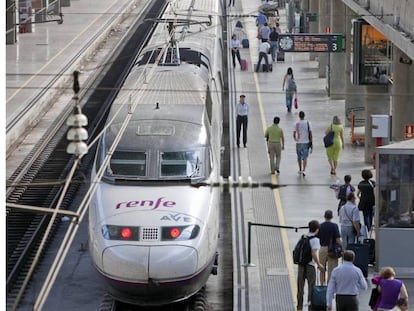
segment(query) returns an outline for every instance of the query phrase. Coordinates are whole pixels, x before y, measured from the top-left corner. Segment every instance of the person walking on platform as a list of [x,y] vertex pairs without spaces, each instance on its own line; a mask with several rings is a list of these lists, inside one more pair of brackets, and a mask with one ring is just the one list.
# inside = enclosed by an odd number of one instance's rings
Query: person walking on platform
[[330,172],[331,175],[336,175],[336,171],[341,150],[345,147],[343,135],[344,129],[338,116],[334,116],[331,124],[327,127],[325,131],[325,135],[332,131],[334,132],[334,137],[332,146],[326,148],[326,153],[330,167],[331,171]]
[[268,54],[270,51],[270,45],[267,41],[263,41],[260,43],[259,50],[259,57],[257,65],[255,71],[258,72],[260,71],[260,67],[262,59],[266,60],[265,61],[266,67],[265,73],[269,71],[269,67]]
[[278,40],[279,34],[276,30],[276,27],[273,27],[271,32],[269,36],[270,50],[272,61],[275,62],[276,60],[276,54],[278,51]]
[[408,295],[407,290],[404,284],[401,280],[395,278],[395,270],[391,267],[383,267],[380,271],[377,285],[380,296],[378,304],[376,306],[378,311],[383,311],[390,310],[395,307],[399,298],[402,298],[408,300]]
[[241,65],[241,61],[240,50],[241,44],[239,40],[237,38],[236,34],[234,34],[232,35],[231,44],[231,49],[233,65],[233,68],[237,67],[236,66],[235,58],[237,57],[240,67]]
[[247,147],[247,129],[248,123],[249,105],[245,100],[245,95],[240,95],[240,99],[238,104],[236,108],[237,112],[236,126],[237,134],[237,146],[239,149],[240,145],[240,138],[241,130],[243,127],[243,143],[244,147]]
[[281,153],[284,148],[285,143],[283,130],[279,126],[280,119],[277,115],[273,120],[273,124],[267,128],[265,132],[265,136],[268,146],[269,159],[270,163],[271,174],[275,174],[275,170],[279,174],[280,172],[279,167],[280,169]]
[[261,12],[260,11],[257,17],[256,16],[256,21],[257,31],[258,37],[259,37],[261,29],[268,20],[267,21],[267,16]]
[[303,301],[305,280],[307,280],[308,288],[308,302],[312,301],[311,300],[312,294],[312,289],[316,282],[316,268],[323,271],[323,267],[320,262],[318,254],[320,247],[320,242],[317,236],[319,229],[319,223],[317,220],[313,220],[308,223],[309,231],[306,235],[309,240],[311,251],[312,260],[308,264],[304,265],[298,265],[297,292],[297,310],[303,310]]
[[311,123],[305,119],[305,113],[300,110],[299,115],[300,120],[295,123],[293,131],[293,138],[296,142],[296,148],[297,158],[299,169],[299,175],[305,177],[305,173],[307,165],[307,159],[309,155],[309,152],[312,141],[312,130]]
[[287,70],[287,72],[284,77],[282,87],[282,91],[284,91],[285,89],[285,84],[286,86],[285,96],[286,94],[286,102],[287,112],[291,112],[293,100],[295,98],[297,98],[297,88],[293,73],[293,70],[290,66]]
[[346,250],[349,243],[355,243],[356,237],[360,236],[360,227],[361,229],[359,211],[355,204],[356,199],[355,194],[352,192],[348,195],[346,204],[341,207],[339,211],[339,215],[341,227],[341,232],[343,247]]
[[372,172],[368,169],[364,169],[361,173],[363,179],[358,185],[357,195],[360,199],[358,209],[362,211],[364,219],[364,223],[367,227],[367,230],[370,231],[372,226],[374,213],[375,199],[374,189],[375,187],[375,181],[371,180],[373,176]]
[[347,198],[348,196],[351,192],[355,192],[355,187],[352,186],[351,183],[352,178],[351,175],[345,175],[344,178],[344,184],[338,187],[336,196],[339,201],[338,203],[338,207],[337,211],[339,216],[339,211],[341,207],[342,206],[347,202]]
[[[318,236],[320,240],[321,248],[319,252],[319,258],[320,262],[326,271],[320,271],[320,279],[321,285],[327,284],[329,282],[331,275],[333,269],[338,266],[338,257],[334,254],[330,255],[329,251],[333,249],[336,244],[342,247],[342,243],[338,225],[332,221],[333,216],[333,212],[330,210],[326,210],[324,214],[325,221],[321,223],[317,237]],[[327,280],[325,284],[326,279],[325,274],[327,270]]]
[[327,303],[327,310],[332,310],[332,301],[335,294],[336,306],[336,311],[359,311],[359,302],[358,297],[360,290],[366,290],[368,287],[367,283],[360,268],[356,267],[353,263],[355,258],[355,253],[350,250],[346,250],[343,255],[343,264],[337,267],[332,271],[331,278],[328,284],[326,297]]
[[267,22],[265,22],[263,26],[260,30],[260,37],[263,43],[264,42],[268,42],[271,31],[270,27],[269,27]]

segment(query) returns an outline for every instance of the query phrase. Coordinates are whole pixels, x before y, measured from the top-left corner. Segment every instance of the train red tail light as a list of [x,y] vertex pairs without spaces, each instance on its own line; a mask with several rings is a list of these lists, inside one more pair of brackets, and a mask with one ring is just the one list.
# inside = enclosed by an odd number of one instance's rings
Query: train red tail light
[[105,239],[110,240],[117,240],[138,241],[139,239],[139,227],[126,226],[104,225],[101,230],[102,230],[102,234]]
[[125,239],[129,240],[132,236],[132,232],[131,228],[127,227],[123,227],[125,228],[121,228],[120,233],[121,237],[124,239]]
[[179,241],[190,240],[196,238],[201,228],[197,225],[187,225],[189,226],[185,226],[163,227],[162,230],[162,236],[161,240],[164,241]]
[[172,228],[170,231],[170,236],[173,240],[174,239],[180,236],[181,232],[181,230],[179,228],[175,227],[176,228]]

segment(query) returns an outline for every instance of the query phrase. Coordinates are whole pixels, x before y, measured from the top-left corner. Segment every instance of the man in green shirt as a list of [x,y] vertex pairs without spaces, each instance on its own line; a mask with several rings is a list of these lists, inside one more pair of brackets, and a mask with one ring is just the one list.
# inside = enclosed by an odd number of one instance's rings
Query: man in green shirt
[[281,157],[281,151],[284,150],[284,143],[285,145],[283,130],[279,126],[280,118],[276,116],[273,121],[273,124],[266,129],[265,133],[265,137],[268,145],[268,149],[270,164],[271,174],[275,174],[275,170],[279,175],[280,171],[279,168]]

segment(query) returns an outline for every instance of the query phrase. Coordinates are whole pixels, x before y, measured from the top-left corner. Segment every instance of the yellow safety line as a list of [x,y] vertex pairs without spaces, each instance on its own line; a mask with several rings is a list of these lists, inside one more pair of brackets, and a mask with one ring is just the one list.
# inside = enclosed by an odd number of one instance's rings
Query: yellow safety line
[[[12,98],[13,98],[27,85],[41,72],[52,62],[61,54],[75,41],[81,36],[100,18],[102,18],[102,15],[98,15],[87,27],[72,40],[63,48],[53,57],[44,65],[29,79],[10,96],[6,101],[7,104]],[[113,7],[111,6],[107,11],[111,8]]]
[[[296,300],[297,286],[296,281],[292,258],[286,229],[281,228],[282,241],[284,248],[285,259],[289,275],[290,285],[292,296],[295,302]],[[264,134],[267,127],[263,106],[259,82],[256,73],[254,73],[254,77],[257,91],[257,95],[258,105],[260,113],[263,130]],[[279,221],[281,226],[285,226],[285,221],[279,189],[275,188],[273,192],[276,204],[276,208]],[[277,184],[277,179],[276,175],[272,175],[272,183]],[[253,71],[254,69],[252,65]]]

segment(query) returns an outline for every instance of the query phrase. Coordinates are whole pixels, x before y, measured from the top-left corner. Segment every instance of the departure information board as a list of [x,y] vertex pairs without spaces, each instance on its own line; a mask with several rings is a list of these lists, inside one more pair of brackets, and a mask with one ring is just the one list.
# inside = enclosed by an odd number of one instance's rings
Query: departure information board
[[285,52],[343,52],[343,34],[279,34],[279,49]]

